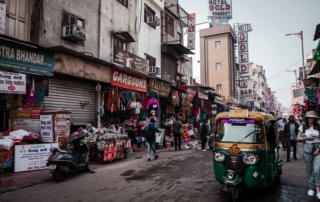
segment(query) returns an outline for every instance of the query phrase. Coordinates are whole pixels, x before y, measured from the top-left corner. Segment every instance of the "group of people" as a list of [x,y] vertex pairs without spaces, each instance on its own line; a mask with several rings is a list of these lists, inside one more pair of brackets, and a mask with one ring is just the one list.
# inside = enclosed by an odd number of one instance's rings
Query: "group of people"
[[303,156],[306,166],[308,186],[309,186],[308,195],[313,197],[316,192],[316,198],[320,199],[320,144],[319,130],[320,132],[319,118],[316,112],[312,111],[308,111],[302,120],[296,121],[294,116],[290,115],[288,123],[285,118],[278,121],[279,132],[281,139],[283,149],[287,151],[287,162],[290,162],[290,150],[293,146],[293,156],[294,160],[297,160],[297,151],[296,153],[297,142],[303,142]]
[[[199,119],[195,118],[193,123],[194,131],[197,135],[198,134],[200,130],[201,145],[202,151],[207,151],[206,148],[206,144],[208,140],[208,138],[207,138],[210,134],[213,127],[214,123],[213,121],[209,121],[209,119],[205,119],[200,128],[200,123]],[[160,133],[160,131],[155,125],[155,119],[151,118],[149,125],[146,128],[146,141],[148,148],[148,161],[150,161],[151,149],[153,150],[154,158],[156,160],[159,156],[156,151],[156,145],[155,141],[156,137],[156,133]],[[174,123],[173,121],[174,142],[175,151],[180,150],[181,150],[181,133],[182,123],[179,117],[176,117]]]

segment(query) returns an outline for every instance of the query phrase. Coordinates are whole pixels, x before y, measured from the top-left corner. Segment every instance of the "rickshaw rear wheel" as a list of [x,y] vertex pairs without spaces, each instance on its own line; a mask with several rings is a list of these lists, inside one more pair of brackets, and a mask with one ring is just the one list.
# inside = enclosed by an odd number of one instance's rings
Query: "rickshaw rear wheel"
[[235,186],[228,186],[227,196],[228,200],[228,202],[238,202],[239,198],[239,185]]

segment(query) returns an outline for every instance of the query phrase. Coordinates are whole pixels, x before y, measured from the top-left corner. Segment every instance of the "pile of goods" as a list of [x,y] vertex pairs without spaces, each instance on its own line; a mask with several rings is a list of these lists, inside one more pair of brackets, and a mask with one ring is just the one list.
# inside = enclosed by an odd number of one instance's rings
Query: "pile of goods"
[[73,136],[81,134],[86,136],[84,141],[87,145],[96,147],[99,153],[99,158],[103,161],[111,161],[126,158],[129,154],[127,153],[132,152],[131,141],[125,133],[123,128],[119,126],[116,129],[116,125],[112,125],[106,129],[106,127],[98,128],[92,126],[89,124],[84,128],[79,128],[78,131],[72,133],[71,136]]
[[40,136],[38,133],[30,132],[32,131],[27,131],[20,129],[18,130],[13,130],[7,131],[0,133],[0,148],[7,149],[5,150],[10,150],[14,143],[27,142],[39,142],[40,140]]

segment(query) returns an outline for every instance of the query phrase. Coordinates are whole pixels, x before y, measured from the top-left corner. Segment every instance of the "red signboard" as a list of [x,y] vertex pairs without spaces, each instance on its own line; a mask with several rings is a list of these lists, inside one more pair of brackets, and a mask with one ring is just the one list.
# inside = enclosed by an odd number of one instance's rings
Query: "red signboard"
[[120,72],[122,71],[114,70],[113,68],[111,76],[111,83],[112,85],[130,90],[142,92],[147,92],[147,80],[143,78],[139,78],[135,76],[129,75],[131,74]]
[[188,87],[186,86],[179,86],[180,89],[186,90],[187,96],[187,98],[189,102],[193,102],[194,99],[198,91],[197,89]]

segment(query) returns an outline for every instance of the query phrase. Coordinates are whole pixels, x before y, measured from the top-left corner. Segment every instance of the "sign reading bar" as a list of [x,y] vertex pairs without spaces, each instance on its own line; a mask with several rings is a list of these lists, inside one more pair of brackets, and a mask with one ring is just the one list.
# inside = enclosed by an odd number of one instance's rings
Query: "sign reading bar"
[[227,18],[232,18],[232,1],[230,0],[208,0],[208,16],[210,17]]
[[148,73],[148,70],[149,64],[148,60],[142,58],[129,52],[125,51],[124,50],[120,48],[115,46],[114,49],[114,62],[128,68],[131,68],[144,73]]
[[17,94],[26,94],[26,75],[17,73],[7,72],[0,71],[0,93]]
[[146,93],[147,91],[147,80],[143,78],[139,78],[126,73],[121,72],[113,69],[112,72],[111,79],[111,83],[114,87],[115,86],[131,90],[135,91],[144,92]]
[[171,92],[171,87],[167,85],[162,82],[157,81],[153,81],[151,85],[151,91],[153,91],[157,93],[158,93],[159,96],[164,97],[169,97],[169,95]]
[[34,48],[31,46],[18,45],[18,44],[3,40],[0,40],[0,67],[2,68],[20,72],[31,73],[49,76],[53,76],[54,66],[54,53]]
[[49,168],[46,165],[48,159],[50,155],[50,149],[53,147],[58,147],[58,143],[54,143],[50,144],[42,144],[20,145],[15,145],[14,160],[14,171],[16,172],[29,171],[36,170],[45,169]]
[[229,118],[247,118],[248,116],[248,110],[230,110],[229,113]]

